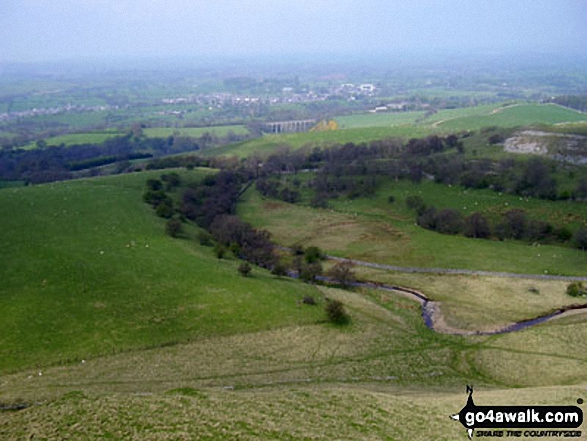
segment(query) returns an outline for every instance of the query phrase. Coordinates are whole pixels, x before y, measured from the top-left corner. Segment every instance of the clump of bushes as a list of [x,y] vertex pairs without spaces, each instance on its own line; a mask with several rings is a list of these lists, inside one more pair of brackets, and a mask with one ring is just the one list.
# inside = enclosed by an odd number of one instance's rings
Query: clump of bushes
[[223,259],[226,252],[226,248],[221,244],[219,243],[218,242],[214,248],[214,252],[217,258],[219,259]]
[[311,263],[305,263],[301,265],[299,273],[299,277],[302,281],[310,283],[315,283],[317,279],[321,275],[323,271],[322,264],[318,261]]
[[406,198],[405,202],[407,206],[407,207],[414,210],[420,215],[425,211],[426,207],[426,206],[422,198],[422,197],[416,195],[412,195],[407,197]]
[[343,261],[336,264],[328,271],[327,275],[333,279],[340,284],[342,288],[347,288],[351,285],[356,281],[356,276],[353,270],[354,264],[348,261]]
[[504,142],[506,138],[505,137],[503,134],[497,133],[488,137],[488,142],[491,144],[500,144]]
[[171,219],[175,213],[172,200],[165,192],[162,181],[158,179],[147,179],[147,189],[143,196],[144,202],[148,203],[155,209],[156,215],[167,219]]
[[170,172],[172,173],[162,174],[161,177],[161,181],[165,183],[165,188],[168,192],[180,186],[182,181],[181,182],[181,178],[179,174],[175,172]]
[[300,244],[295,244],[291,246],[292,253],[297,256],[305,255],[304,254],[304,249],[302,245]]
[[337,300],[327,299],[325,307],[325,311],[328,319],[332,324],[342,325],[346,324],[351,320],[344,308],[343,303]]
[[583,251],[587,250],[587,228],[583,227],[582,227],[575,231],[573,235],[572,240],[575,247],[583,250]]
[[449,235],[462,235],[472,238],[506,240],[504,239],[525,240],[532,242],[550,243],[561,242],[559,243],[571,242],[572,246],[587,251],[587,228],[581,227],[573,233],[566,227],[556,227],[544,221],[529,218],[524,210],[515,208],[502,213],[501,220],[492,225],[484,215],[478,212],[473,213],[465,218],[458,210],[448,208],[438,209],[433,206],[426,206],[420,196],[408,196],[405,204],[416,211],[417,215],[416,220],[418,225],[426,229]]
[[198,240],[200,244],[200,245],[209,247],[213,245],[214,244],[213,239],[211,234],[204,230],[203,230],[198,233]]
[[288,273],[288,269],[287,265],[280,260],[278,259],[271,270],[271,273],[279,277],[286,276]]
[[251,265],[247,262],[244,262],[240,264],[238,268],[239,273],[243,276],[246,277],[251,273],[252,269]]
[[566,289],[567,294],[573,297],[587,297],[587,290],[581,282],[573,282],[567,286],[567,291]]
[[182,229],[182,225],[180,221],[176,219],[169,219],[166,224],[166,233],[170,236],[175,238],[176,237],[181,233]]
[[310,264],[316,262],[320,260],[324,260],[324,255],[322,251],[318,247],[314,246],[308,246],[304,252],[305,261]]

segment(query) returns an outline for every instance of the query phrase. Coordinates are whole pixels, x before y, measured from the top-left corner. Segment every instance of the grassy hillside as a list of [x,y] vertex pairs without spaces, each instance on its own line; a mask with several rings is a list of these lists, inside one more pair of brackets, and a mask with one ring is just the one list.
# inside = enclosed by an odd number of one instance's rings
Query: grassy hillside
[[505,103],[496,105],[485,105],[452,109],[442,109],[428,116],[424,111],[371,114],[361,114],[336,118],[343,129],[350,128],[385,127],[415,125],[440,130],[477,130],[481,128],[494,126],[507,128],[512,127],[540,124],[574,123],[583,121],[587,121],[587,115],[577,111],[552,104],[544,104],[526,103],[510,104]]
[[[585,311],[515,333],[490,336],[459,336],[435,333],[424,326],[419,304],[396,293],[364,289],[349,291],[303,284],[254,268],[252,278],[238,275],[236,259],[217,260],[211,248],[199,246],[195,238],[200,229],[185,224],[185,235],[175,240],[164,234],[164,223],[141,198],[147,179],[164,173],[159,171],[20,188],[0,188],[0,203],[0,439],[245,439],[321,440],[342,439],[444,440],[467,439],[463,426],[447,418],[466,404],[465,384],[474,384],[477,405],[549,404],[572,405],[586,396],[587,332]],[[512,208],[523,208],[531,217],[576,228],[587,221],[586,205],[528,199],[484,190],[467,190],[428,182],[389,181],[370,198],[334,199],[327,210],[262,198],[253,188],[246,192],[237,214],[256,226],[269,229],[278,244],[318,245],[332,254],[395,265],[477,269],[540,274],[586,275],[587,253],[567,247],[472,239],[438,234],[414,225],[415,213],[405,206],[405,196],[419,194],[427,204],[458,209],[465,215],[479,210],[491,219]],[[565,295],[566,282],[446,275],[409,274],[360,268],[359,277],[416,288],[437,302],[448,326],[477,330],[539,315],[564,305],[584,301]],[[390,136],[415,136],[445,129],[445,125],[484,124],[497,118],[506,128],[523,106],[509,107],[493,114],[494,106],[440,112],[416,123],[375,115],[382,126],[371,126],[368,118],[350,117],[346,124],[357,127],[333,132],[274,135],[210,151],[245,156],[257,151],[269,152],[288,143],[297,148],[309,143],[356,142]],[[341,299],[352,320],[341,328],[324,322],[325,298]],[[543,106],[528,118],[555,120],[552,106]],[[211,171],[179,171],[185,180],[197,180]],[[303,305],[300,300],[308,294],[317,299],[318,306]],[[4,411],[2,406],[26,403],[24,411]],[[466,144],[468,154],[478,146]],[[299,174],[303,183],[311,174]],[[301,189],[307,203],[309,190]]]
[[232,155],[243,158],[255,153],[268,154],[281,147],[288,146],[294,148],[299,148],[307,145],[311,146],[318,145],[325,146],[342,143],[351,142],[360,143],[392,137],[399,137],[404,138],[425,136],[431,132],[428,128],[408,125],[399,125],[401,126],[355,128],[351,129],[319,132],[314,132],[267,135],[251,140],[204,151],[205,155]]
[[[375,389],[371,387],[347,386],[319,387],[295,386],[297,387],[232,392],[215,390],[180,389],[169,394],[98,396],[92,394],[72,393],[50,403],[29,410],[7,415],[4,428],[0,428],[0,434],[8,438],[23,439],[28,436],[86,440],[107,438],[122,439],[167,440],[185,439],[196,440],[227,439],[252,440],[379,440],[448,441],[468,439],[463,426],[447,417],[460,410],[466,401],[466,395],[460,391],[431,393],[420,390],[404,390],[395,388]],[[574,405],[577,398],[584,395],[584,386],[485,391],[475,392],[476,402],[485,405],[524,405],[539,403],[545,405]],[[541,441],[560,439],[553,437],[540,437]]]
[[9,188],[21,187],[24,186],[24,182],[22,181],[6,181],[0,180],[0,189]]
[[[424,327],[418,303],[399,295],[374,290],[344,291],[278,279],[256,268],[252,278],[242,278],[236,271],[237,261],[216,260],[210,249],[194,244],[195,227],[177,241],[163,235],[163,224],[140,199],[146,178],[160,174],[152,172],[0,191],[2,207],[1,255],[6,257],[0,270],[2,286],[0,293],[0,405],[24,403],[31,407],[18,411],[0,411],[0,438],[96,439],[101,438],[180,439],[371,439],[449,440],[465,438],[464,428],[447,417],[465,405],[464,385],[474,383],[477,404],[574,404],[586,384],[587,329],[583,313],[508,335],[462,337],[435,333]],[[394,281],[419,288],[442,301],[444,312],[457,323],[476,327],[489,321],[473,319],[494,314],[501,319],[508,318],[504,302],[526,314],[562,301],[558,284],[537,284],[540,293],[528,293],[526,285],[506,289],[499,281],[419,276],[403,279]],[[365,210],[357,215],[319,210],[290,218],[289,227],[295,231],[305,222],[311,233],[315,215],[335,224],[343,215],[352,223],[338,222],[342,230],[330,240],[353,240],[353,219],[378,215]],[[341,300],[351,317],[350,325],[340,328],[323,322],[324,297]],[[260,207],[271,222],[280,205],[274,202]],[[314,295],[319,306],[300,305],[302,295]],[[185,179],[198,179],[205,171],[181,172]],[[367,249],[372,231],[365,229],[363,239]],[[255,195],[247,193],[249,216]],[[536,296],[537,300],[525,302],[520,294]],[[396,275],[370,274],[382,280]],[[486,290],[468,295],[482,284]]]
[[[121,132],[109,131],[107,132],[93,132],[69,134],[65,135],[48,138],[45,141],[48,146],[59,146],[62,144],[69,146],[79,144],[99,144],[111,138],[121,135]],[[28,150],[37,148],[36,142],[31,142],[22,148]]]
[[587,135],[587,121],[578,121],[580,122],[568,123],[561,123],[554,125],[550,126],[540,127],[540,129],[557,133],[568,133],[582,135]]
[[[1,401],[7,403],[38,401],[36,405],[22,411],[1,414],[0,434],[8,438],[29,436],[86,439],[101,437],[155,439],[204,439],[227,438],[252,439],[465,439],[463,427],[447,418],[465,405],[464,384],[475,383],[477,404],[574,404],[584,391],[587,330],[581,322],[571,318],[506,336],[484,337],[454,337],[434,334],[423,326],[417,305],[411,300],[371,291],[352,293],[323,288],[325,295],[343,300],[353,319],[351,325],[342,330],[329,326],[308,324],[297,327],[211,338],[182,345],[105,357],[70,366],[43,369],[41,377],[33,370],[2,377]],[[524,386],[529,389],[509,389]]]
[[[296,243],[316,245],[335,255],[391,265],[467,269],[542,274],[584,275],[587,267],[587,253],[567,247],[549,245],[533,246],[521,241],[496,241],[444,235],[415,226],[416,213],[405,206],[405,196],[420,195],[426,204],[459,209],[464,214],[480,211],[498,217],[501,213],[513,208],[522,208],[537,219],[552,221],[555,225],[561,222],[574,226],[584,224],[587,217],[585,204],[562,202],[550,202],[520,198],[490,191],[468,190],[427,182],[418,185],[403,181],[384,184],[373,197],[353,199],[343,198],[330,200],[331,209],[316,209],[308,206],[288,204],[280,201],[264,199],[253,189],[249,190],[238,214],[256,226],[268,229],[279,243],[286,245]],[[396,202],[391,204],[387,201],[388,195],[394,195]]]
[[[143,130],[144,135],[148,137],[157,137],[164,138],[176,134],[180,136],[193,137],[199,137],[205,133],[209,133],[221,137],[225,136],[231,131],[237,134],[247,134],[248,132],[245,126],[239,125],[230,125],[228,126],[205,127],[187,128],[148,128]],[[123,135],[123,133],[113,130],[100,132],[75,133],[52,137],[45,139],[47,146],[58,146],[62,144],[68,146],[82,144],[100,144],[109,139],[114,137]],[[37,148],[36,142],[32,142],[21,148],[28,150]]]
[[[64,182],[34,187],[0,190],[0,254],[3,260],[0,270],[0,372],[93,357],[102,354],[196,339],[213,335],[224,335],[316,321],[323,316],[316,309],[299,307],[297,302],[305,294],[317,294],[313,288],[291,281],[280,281],[260,270],[254,270],[254,277],[245,279],[237,274],[237,261],[216,260],[210,248],[200,247],[193,239],[195,229],[188,229],[186,237],[174,240],[164,234],[164,223],[141,199],[146,179],[159,173],[142,173],[115,177]],[[200,171],[191,177],[203,176],[204,171]]]
[[364,267],[355,267],[355,273],[362,279],[407,287],[418,290],[434,301],[440,302],[440,310],[448,326],[456,329],[479,330],[489,331],[498,327],[546,314],[566,305],[585,303],[585,300],[570,297],[566,293],[567,282],[562,281],[521,279],[501,277],[436,274],[424,274],[402,273]]
[[209,133],[219,137],[225,136],[231,131],[237,134],[247,134],[248,131],[244,125],[228,125],[226,126],[196,127],[190,128],[149,128],[143,129],[144,135],[148,137],[156,137],[165,138],[175,134],[179,134],[179,136],[194,137],[199,137],[205,133]]
[[505,127],[505,128],[512,127],[525,126],[537,124],[553,124],[570,122],[587,121],[587,115],[573,110],[552,104],[521,104],[519,105],[513,105],[496,109],[486,114],[452,118],[447,119],[443,122],[439,123],[438,127],[445,130],[477,130],[484,127],[492,126]]
[[426,112],[422,111],[412,111],[410,112],[400,112],[359,114],[348,116],[344,116],[335,118],[341,129],[390,126],[414,124],[420,119],[424,118]]
[[587,116],[583,113],[551,104],[501,104],[452,109],[444,109],[430,115],[420,111],[382,114],[361,114],[336,118],[342,129],[333,131],[267,135],[260,138],[207,151],[207,155],[234,155],[240,157],[247,157],[254,153],[266,154],[286,145],[296,149],[306,145],[325,145],[350,142],[360,143],[390,137],[412,138],[425,136],[431,134],[445,134],[468,130],[477,130],[490,126],[509,128],[539,124],[554,124],[587,120]]

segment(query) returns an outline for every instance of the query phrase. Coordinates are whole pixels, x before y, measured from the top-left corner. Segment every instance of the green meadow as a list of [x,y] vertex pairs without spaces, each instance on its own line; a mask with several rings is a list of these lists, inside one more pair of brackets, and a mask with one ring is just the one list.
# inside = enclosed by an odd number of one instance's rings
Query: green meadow
[[[186,227],[185,238],[172,239],[164,234],[164,223],[141,198],[147,178],[158,176],[157,172],[55,183],[31,187],[0,190],[0,202],[3,207],[0,217],[0,255],[4,256],[0,270],[0,311],[0,372],[90,358],[105,354],[162,345],[215,335],[224,335],[316,321],[323,316],[314,309],[300,307],[297,302],[305,295],[317,295],[315,288],[292,281],[278,280],[261,270],[255,270],[253,277],[245,279],[237,273],[238,261],[215,259],[211,249],[195,244],[196,227]],[[205,171],[198,171],[194,176],[203,176]]]
[[307,146],[326,146],[349,142],[359,143],[388,138],[407,138],[425,136],[431,132],[428,128],[406,125],[386,127],[369,127],[317,132],[278,134],[267,134],[255,139],[208,150],[204,153],[209,156],[223,155],[243,158],[255,154],[268,155],[280,148],[287,147],[295,149]]
[[[467,439],[463,426],[447,418],[466,404],[465,384],[474,384],[476,405],[574,405],[587,387],[587,330],[584,311],[510,334],[460,336],[433,332],[423,324],[419,303],[396,293],[367,289],[343,290],[280,278],[256,267],[246,279],[236,271],[241,262],[231,256],[217,260],[212,248],[201,246],[196,238],[200,230],[192,224],[183,224],[184,232],[176,240],[165,234],[165,223],[142,199],[146,181],[166,172],[157,171],[22,187],[0,183],[0,397],[0,439],[133,439],[424,440]],[[279,245],[316,245],[335,255],[390,265],[499,271],[535,274],[585,275],[587,253],[566,246],[474,239],[440,234],[415,226],[415,213],[405,205],[405,197],[419,194],[426,204],[457,209],[465,215],[478,211],[495,220],[508,209],[523,208],[530,217],[573,228],[586,224],[587,209],[584,203],[530,199],[484,190],[471,190],[429,182],[383,181],[373,197],[330,200],[327,210],[309,207],[309,189],[302,188],[302,202],[295,205],[262,197],[252,186],[240,199],[236,215],[258,227],[267,229]],[[566,305],[586,302],[566,295],[566,282],[481,276],[410,274],[356,267],[359,278],[414,288],[437,302],[446,326],[466,330],[488,330],[516,321],[535,317]],[[579,121],[578,113],[554,106],[522,104],[447,110],[425,117],[422,113],[353,115],[342,120],[343,130],[274,135],[208,150],[206,154],[238,155],[266,154],[285,146],[323,145],[475,129],[489,125],[501,127]],[[342,327],[327,323],[323,310],[328,298],[342,301],[351,321]],[[465,139],[465,155],[498,154],[494,146],[485,151],[484,134]],[[213,170],[176,170],[186,183],[198,181]],[[177,129],[145,129],[146,136],[170,136]],[[315,297],[317,306],[303,304],[304,296]],[[299,174],[303,187],[312,174]],[[179,129],[195,137],[198,129]],[[20,403],[24,410],[4,410]]]
[[156,127],[143,129],[144,136],[151,137],[165,138],[171,136],[199,137],[206,133],[220,137],[226,136],[230,132],[239,135],[245,135],[249,133],[245,126],[241,125],[228,125],[224,126],[197,127],[189,128],[170,128]]
[[22,181],[6,181],[0,180],[0,189],[7,188],[9,188],[20,187],[24,185],[24,182]]
[[216,439],[221,438],[294,440],[301,439],[376,439],[453,440],[467,437],[463,427],[447,417],[465,406],[464,385],[474,383],[476,404],[551,404],[571,405],[584,393],[587,331],[581,321],[572,317],[513,334],[488,337],[460,337],[436,334],[423,327],[417,303],[392,294],[369,291],[351,292],[322,288],[323,295],[343,301],[353,320],[343,330],[323,324],[309,323],[263,331],[217,336],[168,347],[111,355],[63,366],[24,371],[2,377],[0,400],[6,403],[29,403],[34,399],[38,403],[22,411],[1,413],[0,434],[7,438],[36,437],[90,439],[98,437],[156,439]]
[[[143,173],[0,190],[3,207],[1,253],[12,257],[2,264],[0,404],[31,406],[21,411],[0,411],[0,437],[7,439],[35,438],[60,439],[132,438],[149,439],[359,439],[453,440],[467,437],[461,425],[447,418],[465,405],[464,384],[475,384],[477,404],[572,404],[584,393],[587,334],[583,313],[512,334],[489,336],[458,336],[439,334],[424,327],[418,303],[393,293],[365,289],[349,291],[313,286],[275,277],[257,268],[249,279],[238,275],[236,259],[220,260],[194,240],[198,228],[186,226],[185,236],[174,240],[163,233],[163,223],[141,199],[146,179],[162,172]],[[362,277],[416,288],[438,301],[449,325],[477,329],[531,316],[568,303],[562,282],[511,281],[507,279],[417,275],[370,271],[359,273]],[[305,222],[307,233],[312,235],[317,216],[334,224],[321,229],[323,237],[338,228],[340,234],[328,240],[352,240],[356,234],[369,245],[372,222],[390,214],[383,201],[392,188],[383,187],[369,205],[341,208],[287,213],[294,232]],[[256,212],[272,222],[285,203],[262,200],[250,191],[238,209],[245,218]],[[342,328],[324,323],[324,298],[341,300],[352,320]],[[209,171],[180,172],[185,181],[196,181]],[[303,305],[300,301],[305,294],[315,296],[318,306]],[[397,217],[409,214],[398,199]]]
[[[445,235],[424,229],[415,224],[416,214],[405,205],[405,197],[413,195],[420,195],[426,204],[442,208],[454,208],[466,215],[479,211],[497,219],[502,213],[514,208],[523,208],[531,218],[550,221],[555,225],[583,226],[587,215],[585,204],[569,202],[549,202],[496,193],[488,190],[469,190],[428,182],[417,184],[405,181],[384,183],[373,197],[352,199],[340,198],[329,201],[330,209],[318,209],[302,204],[292,204],[264,198],[252,188],[247,191],[238,212],[241,217],[256,226],[270,231],[277,242],[287,246],[296,243],[319,246],[334,255],[367,261],[399,266],[480,270],[539,274],[584,275],[587,264],[587,253],[566,246],[548,245],[535,245],[522,241],[508,240],[504,241],[488,240]],[[396,198],[394,204],[387,201],[391,194]]]
[[508,128],[525,126],[537,124],[552,124],[572,122],[587,121],[587,115],[577,111],[552,104],[519,104],[496,109],[486,114],[449,118],[442,122],[438,122],[438,127],[444,130],[478,130],[484,127],[494,126]]
[[416,123],[420,119],[424,118],[425,112],[423,111],[411,111],[409,112],[370,113],[368,114],[358,114],[350,116],[344,116],[335,118],[341,129],[346,129],[370,127],[385,126],[411,125]]
[[484,105],[452,109],[442,109],[431,114],[427,114],[423,111],[397,112],[369,114],[360,114],[336,118],[342,129],[351,128],[384,127],[411,125],[423,126],[444,131],[478,130],[485,127],[498,127],[507,128],[540,124],[578,123],[587,121],[587,114],[553,104],[515,103],[503,103],[496,105]]
[[[100,144],[109,139],[121,135],[121,133],[113,131],[109,131],[105,132],[99,132],[77,133],[70,134],[48,138],[45,141],[48,146],[58,146],[63,145],[67,146],[83,144]],[[36,142],[31,142],[22,148],[26,150],[34,149],[38,148]]]
[[[224,137],[231,132],[241,136],[249,133],[245,126],[239,125],[229,125],[227,126],[195,127],[195,128],[149,128],[143,129],[144,135],[152,138],[156,137],[165,138],[171,136],[200,137],[205,133],[220,137]],[[100,144],[107,140],[117,136],[123,135],[123,133],[112,130],[110,131],[79,133],[74,133],[58,136],[48,138],[44,140],[47,146],[58,146],[63,145],[67,146],[83,144]],[[21,148],[28,150],[39,148],[36,142],[32,142]]]
[[455,132],[479,130],[486,127],[511,128],[533,125],[568,123],[587,121],[587,115],[573,110],[550,104],[505,103],[498,105],[486,105],[455,109],[444,109],[427,116],[423,111],[371,114],[360,114],[335,118],[340,125],[340,130],[319,132],[268,134],[256,139],[229,145],[207,151],[206,155],[233,155],[241,158],[256,154],[266,155],[285,146],[296,149],[305,146],[326,146],[350,142],[359,143],[388,138],[405,138],[421,137],[433,134],[444,135]]

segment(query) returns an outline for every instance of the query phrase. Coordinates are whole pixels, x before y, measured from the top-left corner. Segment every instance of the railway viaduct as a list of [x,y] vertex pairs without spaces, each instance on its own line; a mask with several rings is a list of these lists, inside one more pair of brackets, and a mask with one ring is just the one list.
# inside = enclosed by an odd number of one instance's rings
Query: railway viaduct
[[305,132],[309,130],[318,122],[314,119],[309,119],[307,120],[298,120],[275,122],[266,122],[264,128],[266,132],[271,133]]

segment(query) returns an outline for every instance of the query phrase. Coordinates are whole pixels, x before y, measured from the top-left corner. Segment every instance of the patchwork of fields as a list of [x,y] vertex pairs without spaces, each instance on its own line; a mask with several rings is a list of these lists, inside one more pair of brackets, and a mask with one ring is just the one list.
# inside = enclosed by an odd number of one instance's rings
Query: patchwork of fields
[[393,137],[404,138],[422,137],[431,134],[447,134],[456,132],[478,130],[484,127],[512,128],[522,126],[587,121],[587,114],[550,104],[527,104],[522,103],[513,105],[487,105],[456,109],[443,109],[429,115],[423,112],[405,112],[378,114],[361,114],[335,118],[341,129],[335,131],[270,135],[241,143],[222,147],[206,153],[212,155],[221,154],[245,157],[253,153],[267,154],[277,148],[287,146],[299,148],[305,145],[328,145],[350,142],[358,143]]

